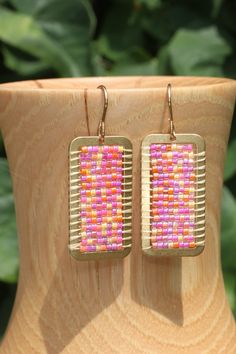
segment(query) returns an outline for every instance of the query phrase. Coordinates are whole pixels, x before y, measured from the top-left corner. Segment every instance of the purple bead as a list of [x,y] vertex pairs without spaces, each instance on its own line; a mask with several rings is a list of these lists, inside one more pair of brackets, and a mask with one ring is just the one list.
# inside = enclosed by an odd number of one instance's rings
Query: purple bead
[[163,248],[164,243],[162,242],[157,242],[157,247],[159,248]]

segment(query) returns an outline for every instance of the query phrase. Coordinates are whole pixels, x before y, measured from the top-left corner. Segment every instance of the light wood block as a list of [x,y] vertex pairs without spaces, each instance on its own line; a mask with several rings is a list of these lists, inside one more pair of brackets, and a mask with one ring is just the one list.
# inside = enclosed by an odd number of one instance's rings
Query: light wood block
[[[0,354],[63,353],[107,354],[116,353],[179,353],[222,353],[227,354],[236,352],[236,334],[235,323],[225,294],[220,261],[220,202],[224,161],[234,105],[236,89],[235,81],[221,78],[177,77],[119,77],[104,78],[56,79],[0,84],[0,127],[3,135],[13,183],[20,251],[20,275],[16,299],[8,328],[0,349]],[[88,106],[91,134],[96,134],[103,107],[101,91],[95,88],[101,83],[107,86],[110,102],[106,119],[107,135],[126,135],[133,143],[134,150],[133,167],[133,247],[130,255],[124,259],[86,262],[78,262],[69,255],[67,247],[68,239],[68,145],[74,137],[87,135],[84,99],[84,88],[88,87]],[[168,111],[166,101],[166,87],[168,82],[172,83],[174,119],[177,133],[196,133],[204,137],[206,142],[207,169],[206,186],[206,246],[202,255],[192,258],[150,258],[141,253],[140,218],[140,146],[142,138],[150,133],[168,131]]]

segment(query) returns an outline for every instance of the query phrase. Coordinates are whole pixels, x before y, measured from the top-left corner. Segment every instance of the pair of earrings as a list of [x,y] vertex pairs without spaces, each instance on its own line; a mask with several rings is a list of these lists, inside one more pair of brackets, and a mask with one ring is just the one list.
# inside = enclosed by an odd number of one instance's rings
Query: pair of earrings
[[[205,237],[205,143],[201,136],[194,134],[176,134],[173,118],[171,95],[171,84],[167,84],[167,90],[169,113],[169,134],[150,134],[143,139],[141,150],[141,172],[142,248],[143,252],[149,255],[162,255],[191,256],[198,255],[204,249]],[[108,94],[104,85],[97,87],[102,90],[104,97],[104,107],[103,114],[98,127],[98,136],[78,137],[71,142],[69,152],[69,249],[72,256],[79,260],[91,260],[114,257],[124,257],[130,252],[132,244],[132,143],[124,136],[105,136],[105,119],[108,106]]]

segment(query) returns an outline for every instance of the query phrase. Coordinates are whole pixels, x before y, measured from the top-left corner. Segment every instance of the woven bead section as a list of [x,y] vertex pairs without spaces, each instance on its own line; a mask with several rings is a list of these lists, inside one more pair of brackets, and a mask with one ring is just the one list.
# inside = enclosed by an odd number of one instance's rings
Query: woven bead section
[[151,246],[156,249],[171,249],[196,248],[196,240],[194,236],[195,222],[195,211],[194,207],[195,187],[195,180],[196,178],[194,164],[194,148],[192,144],[150,144],[150,151],[151,187],[151,210],[150,214],[151,220]]
[[81,228],[79,247],[80,252],[102,252],[123,250],[123,225],[122,202],[123,164],[123,146],[117,145],[103,145],[101,146],[83,146],[79,148],[80,180],[80,230]]

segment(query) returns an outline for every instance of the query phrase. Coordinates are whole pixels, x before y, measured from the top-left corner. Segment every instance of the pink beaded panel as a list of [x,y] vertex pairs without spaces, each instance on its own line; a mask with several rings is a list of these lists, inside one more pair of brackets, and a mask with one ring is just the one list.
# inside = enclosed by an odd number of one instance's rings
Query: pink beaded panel
[[105,145],[101,146],[81,146],[79,151],[80,177],[80,228],[79,251],[83,253],[86,252],[101,252],[123,250],[123,226],[122,203],[122,191],[123,175],[122,171],[123,165],[123,146],[115,145]]
[[150,145],[150,165],[151,187],[150,238],[151,246],[155,249],[187,249],[196,247],[196,240],[194,235],[195,223],[195,212],[194,203],[196,174],[195,176],[194,152],[192,144],[159,144],[155,143]]
[[118,136],[113,136],[105,137],[104,144],[100,144],[98,136],[90,137],[77,137],[71,143],[69,149],[69,242],[68,247],[71,255],[78,260],[91,260],[104,258],[123,257],[129,254],[131,249],[132,235],[132,144],[126,137]]

